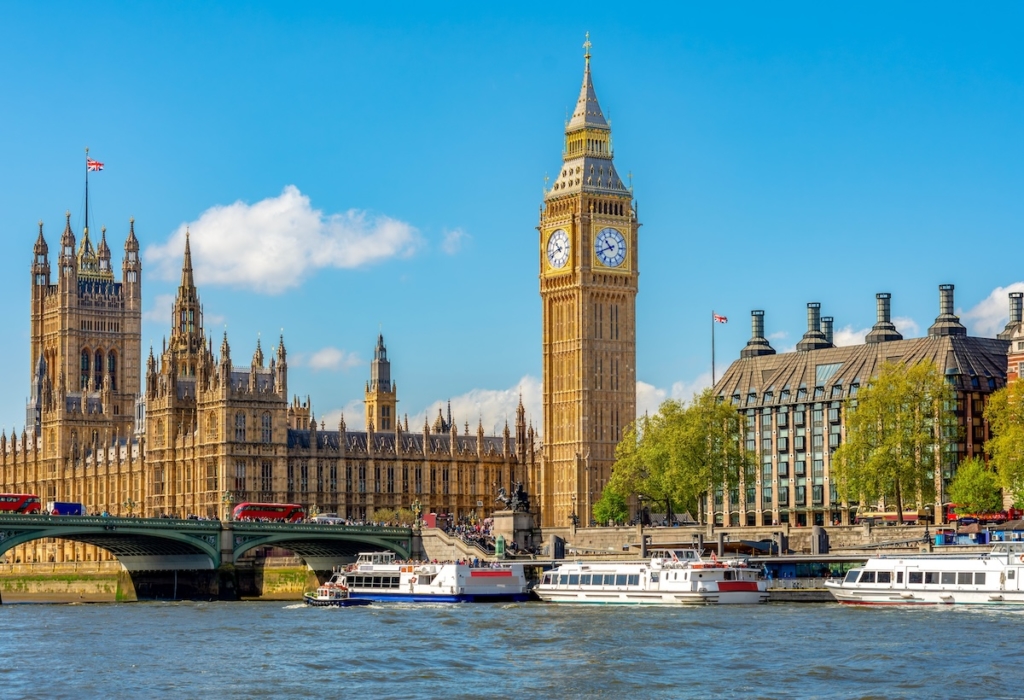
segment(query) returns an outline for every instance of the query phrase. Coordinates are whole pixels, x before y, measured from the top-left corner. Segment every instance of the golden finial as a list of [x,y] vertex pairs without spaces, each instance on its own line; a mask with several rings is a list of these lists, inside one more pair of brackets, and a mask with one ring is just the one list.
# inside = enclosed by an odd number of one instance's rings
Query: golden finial
[[633,176],[631,170],[627,175],[629,182],[629,189],[632,194],[633,188],[632,180]]
[[134,224],[134,217],[132,216],[129,221],[130,221],[130,224]]
[[588,67],[589,65],[589,61],[591,56],[590,51],[592,45],[589,38],[589,30],[586,34],[586,39],[582,47],[585,49],[585,59]]

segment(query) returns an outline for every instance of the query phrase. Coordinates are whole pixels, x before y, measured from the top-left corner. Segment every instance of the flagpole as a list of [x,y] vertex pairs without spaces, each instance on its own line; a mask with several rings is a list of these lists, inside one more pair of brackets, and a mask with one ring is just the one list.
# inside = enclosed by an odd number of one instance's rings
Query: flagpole
[[88,230],[89,221],[88,216],[88,174],[89,170],[88,165],[88,156],[89,148],[85,147],[85,153],[86,157],[85,162],[86,166],[85,175],[85,222],[84,226],[86,233]]
[[711,337],[712,381],[712,387],[716,384],[715,367],[715,313],[712,309],[712,333]]

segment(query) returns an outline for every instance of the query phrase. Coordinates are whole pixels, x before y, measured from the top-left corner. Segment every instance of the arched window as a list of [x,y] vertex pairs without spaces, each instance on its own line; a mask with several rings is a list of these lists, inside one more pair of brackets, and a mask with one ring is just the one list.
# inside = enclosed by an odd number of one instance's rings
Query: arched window
[[111,350],[108,354],[107,359],[107,371],[110,377],[111,387],[112,391],[117,391],[117,357],[115,351]]
[[270,412],[263,412],[261,419],[261,442],[268,445],[272,440],[272,422]]
[[81,353],[80,372],[80,390],[85,391],[88,387],[89,380],[90,360],[91,355],[88,349],[83,349]]
[[207,420],[207,439],[215,442],[218,438],[218,422],[216,413],[210,413]]
[[164,431],[164,424],[162,419],[156,420],[155,433],[152,438],[154,447],[163,447]]
[[246,433],[245,416],[243,412],[237,412],[235,418],[235,442],[245,442],[246,438]]
[[94,389],[99,390],[102,386],[103,378],[104,354],[102,350],[97,349],[95,353],[95,359],[93,367],[94,373]]

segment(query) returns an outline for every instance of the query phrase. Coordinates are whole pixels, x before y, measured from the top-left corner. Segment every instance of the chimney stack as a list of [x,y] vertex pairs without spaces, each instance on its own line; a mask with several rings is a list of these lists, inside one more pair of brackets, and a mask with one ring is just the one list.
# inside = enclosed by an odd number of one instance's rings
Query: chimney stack
[[864,342],[872,344],[897,340],[902,340],[903,336],[897,331],[894,325],[891,321],[891,295],[888,293],[876,293],[877,317],[876,323],[866,337]]
[[764,336],[764,310],[753,310],[751,313],[751,319],[752,335],[746,346],[741,351],[741,358],[747,358],[775,354],[776,352],[770,345],[768,341]]
[[832,316],[821,317],[821,323],[820,328],[824,336],[826,341],[830,346],[834,346],[833,337],[833,326],[834,320]]
[[806,351],[826,348],[831,346],[821,329],[820,314],[820,303],[813,302],[807,304],[808,329],[796,347],[797,351]]
[[997,335],[997,339],[1008,340],[1013,336],[1014,332],[1024,319],[1024,293],[1020,292],[1011,292],[1009,295],[1009,320],[1003,331]]
[[950,284],[939,285],[940,297],[940,313],[928,331],[928,337],[959,336],[967,336],[967,330],[960,321],[959,317],[954,314],[954,285]]

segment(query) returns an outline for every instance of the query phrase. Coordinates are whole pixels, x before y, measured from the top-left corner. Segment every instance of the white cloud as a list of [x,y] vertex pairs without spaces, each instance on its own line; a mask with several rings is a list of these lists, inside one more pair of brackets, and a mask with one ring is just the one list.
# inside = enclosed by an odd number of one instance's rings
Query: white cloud
[[420,245],[420,236],[410,224],[383,215],[373,216],[364,211],[353,209],[343,213],[327,214],[311,207],[310,200],[293,185],[287,185],[279,196],[265,199],[251,205],[241,201],[209,208],[195,220],[178,227],[165,244],[147,247],[146,258],[160,278],[172,279],[180,272],[186,229],[190,231],[193,264],[197,283],[230,285],[268,294],[277,294],[300,284],[305,276],[320,268],[356,268],[396,257],[409,257]]
[[833,330],[833,343],[837,346],[847,346],[863,344],[867,334],[871,329],[870,327],[857,330],[853,329],[852,325],[848,325],[842,328]]
[[893,317],[891,320],[903,337],[908,338],[918,337],[920,330],[920,328],[916,321],[908,317]]
[[142,316],[144,320],[159,323],[166,324],[169,328],[172,323],[172,314],[175,296],[171,294],[159,294],[154,297],[153,301],[153,305],[150,309],[143,312]]
[[307,366],[315,371],[327,370],[331,371],[348,370],[364,363],[357,353],[345,351],[329,345],[308,355],[298,353],[292,363],[298,366]]
[[692,400],[695,395],[712,386],[711,372],[704,372],[692,380],[688,381],[684,380],[673,383],[670,389],[660,388],[642,381],[636,381],[636,414],[638,418],[646,413],[651,414],[656,413],[662,403],[669,398],[688,403]]
[[788,335],[788,331],[777,331],[767,335],[766,339],[770,341],[776,340],[780,340],[785,339]]
[[364,401],[360,399],[353,399],[340,409],[333,409],[328,411],[320,418],[318,418],[318,422],[322,420],[327,430],[338,430],[340,416],[344,415],[347,430],[365,430],[365,410]]
[[462,229],[458,228],[450,230],[445,230],[442,242],[442,250],[449,255],[453,255],[460,251],[464,243],[468,242],[470,238],[469,234],[465,233]]
[[998,287],[993,290],[990,295],[968,311],[960,313],[961,319],[969,328],[972,335],[986,337],[993,337],[1003,330],[1009,316],[1008,292],[1024,292],[1024,282],[1016,282],[1004,287]]

